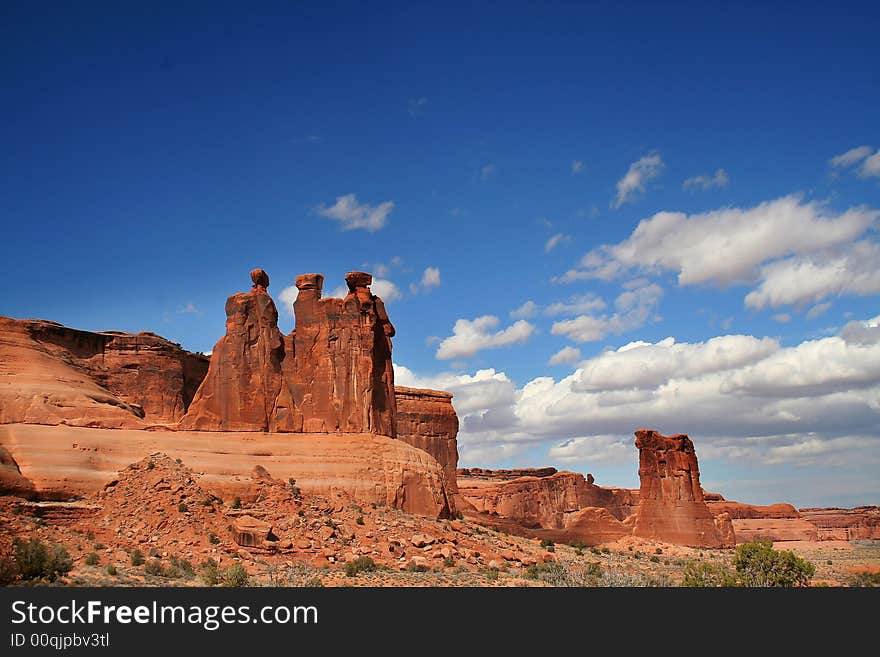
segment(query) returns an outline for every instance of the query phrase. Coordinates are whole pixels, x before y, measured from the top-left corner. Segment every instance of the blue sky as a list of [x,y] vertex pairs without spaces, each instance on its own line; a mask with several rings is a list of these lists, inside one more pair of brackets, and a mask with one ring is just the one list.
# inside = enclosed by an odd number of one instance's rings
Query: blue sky
[[880,502],[880,283],[877,229],[880,203],[878,12],[871,3],[748,3],[738,6],[703,3],[475,3],[383,5],[262,3],[256,10],[224,3],[119,8],[118,3],[34,10],[26,3],[5,3],[0,22],[2,89],[0,208],[3,218],[2,315],[49,318],[81,329],[153,330],[194,350],[209,350],[223,330],[225,297],[248,286],[247,271],[258,266],[268,270],[285,332],[294,326],[282,294],[300,272],[323,271],[330,294],[352,268],[373,271],[398,331],[394,349],[399,382],[450,388],[462,420],[462,464],[486,466],[547,465],[593,473],[600,484],[637,485],[634,428],[690,433],[700,454],[704,485],[733,499],[805,505]]

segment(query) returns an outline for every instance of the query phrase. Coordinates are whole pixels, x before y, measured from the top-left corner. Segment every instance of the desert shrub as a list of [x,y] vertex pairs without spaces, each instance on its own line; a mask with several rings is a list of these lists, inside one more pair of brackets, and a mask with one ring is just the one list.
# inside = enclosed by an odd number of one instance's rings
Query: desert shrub
[[242,587],[247,586],[249,578],[248,572],[240,563],[236,563],[220,571],[219,579],[220,583],[223,587]]
[[13,546],[14,556],[20,577],[26,580],[43,579],[54,581],[58,575],[65,574],[71,570],[73,565],[72,559],[66,549],[61,545],[53,545],[49,547],[37,538],[33,537],[28,542],[16,537]]
[[160,577],[166,577],[167,573],[165,567],[160,559],[154,558],[147,562],[144,569],[147,574]]
[[451,568],[455,566],[456,564],[454,557],[450,556],[444,559],[443,563],[444,567]]
[[17,563],[14,557],[9,554],[0,554],[0,586],[7,586],[16,580],[19,575],[19,571]]
[[377,565],[371,557],[365,556],[360,556],[353,560],[346,563],[345,566],[345,572],[347,577],[355,577],[361,572],[371,572],[377,569]]
[[464,516],[462,512],[460,511],[456,511],[455,516],[455,518],[459,520],[463,520],[464,518]]
[[663,554],[663,549],[658,547],[658,548],[655,549],[655,554],[659,555]]
[[190,561],[173,556],[169,560],[169,564],[165,572],[165,575],[170,578],[184,578],[189,579],[195,576],[195,571]]
[[112,576],[116,576],[118,571],[114,564],[110,563],[106,568],[106,571],[107,575]]
[[220,542],[220,538],[214,532],[210,532],[208,537],[211,544],[219,544]]
[[288,586],[295,587],[318,588],[323,587],[323,581],[317,576],[317,572],[315,568],[301,564],[290,566],[287,570],[287,580]]
[[98,542],[94,544],[94,550],[102,550],[106,549],[106,546],[102,543]]
[[668,586],[669,582],[662,580],[655,580],[638,573],[632,573],[620,571],[612,571],[608,570],[603,572],[597,583],[600,587],[643,587]]
[[178,505],[178,510],[180,513],[184,513],[188,512],[188,507],[186,503],[181,501]]
[[152,460],[148,462],[147,467],[148,470],[151,470],[155,468],[155,464]]
[[826,561],[827,565],[832,565],[833,563],[834,562],[830,559],[829,559]]
[[596,547],[594,546],[589,548],[591,553],[595,555],[597,555],[601,554],[601,551]]
[[135,548],[131,553],[130,557],[130,561],[132,566],[138,566],[142,565],[146,562],[142,553],[139,549]]
[[98,554],[93,551],[85,556],[85,561],[84,559],[85,564],[90,566],[94,566],[98,564],[100,560]]
[[880,587],[880,572],[859,572],[849,582],[850,586],[855,587]]
[[181,458],[176,458],[175,461],[178,464],[182,464],[183,462]]
[[554,543],[552,540],[546,539],[542,539],[540,544],[542,548],[554,547]]
[[485,568],[480,571],[483,576],[489,581],[497,581],[501,572],[495,568]]
[[601,566],[597,563],[589,563],[580,568],[572,565],[560,562],[546,562],[527,566],[525,573],[526,578],[544,582],[552,586],[567,587],[584,587],[595,586],[602,573]]
[[290,491],[292,495],[296,498],[301,497],[302,493],[301,489],[296,485],[296,480],[293,478],[289,478],[288,482]]
[[588,546],[582,541],[577,541],[575,542],[569,543],[570,547],[574,548],[577,550],[583,550],[587,548]]
[[213,559],[209,558],[203,562],[200,567],[199,575],[203,581],[208,586],[215,586],[219,581],[219,571],[217,562]]
[[90,530],[87,533],[86,537],[89,541],[93,541],[95,537],[94,531]]
[[815,568],[812,563],[796,555],[791,551],[776,551],[770,541],[756,541],[737,546],[733,563],[736,569],[736,576],[740,586],[753,587],[791,587],[808,585],[815,572]]
[[655,555],[653,555],[648,559],[653,563],[658,563],[661,561],[660,560],[659,556]]
[[686,565],[684,571],[684,577],[682,585],[686,587],[730,587],[738,585],[736,579],[723,565],[710,563],[698,563],[694,561],[689,561]]
[[236,496],[233,500],[231,506],[231,508],[235,509],[239,509],[241,506],[241,501],[240,497]]
[[356,519],[356,524],[360,525],[364,525],[365,523],[363,516],[358,516]]
[[606,554],[610,554],[611,552],[610,548],[606,547],[604,547],[601,549],[601,553]]

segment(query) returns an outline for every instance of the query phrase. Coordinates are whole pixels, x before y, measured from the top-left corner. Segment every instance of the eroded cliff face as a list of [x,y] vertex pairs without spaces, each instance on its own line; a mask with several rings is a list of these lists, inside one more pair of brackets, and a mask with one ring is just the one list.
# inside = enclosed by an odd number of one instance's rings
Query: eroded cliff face
[[508,470],[490,470],[479,468],[458,470],[458,498],[466,503],[459,506],[468,514],[482,516],[490,520],[501,519],[503,528],[508,531],[566,542],[581,542],[592,545],[615,540],[631,533],[631,528],[623,522],[631,516],[638,504],[638,491],[614,488],[604,488],[594,484],[592,475],[585,476],[572,472],[559,472],[552,468]]
[[183,430],[329,433],[338,432],[396,435],[396,412],[391,355],[391,337],[395,334],[381,299],[370,293],[371,275],[361,272],[350,272],[345,276],[350,290],[344,299],[322,297],[323,275],[304,274],[295,279],[299,292],[294,307],[297,328],[285,337],[277,327],[277,308],[266,290],[270,279],[262,269],[251,273],[254,284],[250,292],[231,295],[227,302],[226,334],[216,343],[207,375],[180,426]]
[[727,525],[731,519],[719,516],[718,523],[704,500],[696,454],[692,441],[684,434],[665,436],[652,430],[637,430],[635,443],[639,451],[640,502],[633,524],[633,535],[689,546],[715,548],[732,546],[728,538],[733,533]]
[[268,431],[282,384],[281,363],[285,356],[283,336],[277,326],[278,314],[274,303],[267,291],[268,277],[262,270],[254,270],[251,274],[253,285],[250,292],[234,294],[226,302],[226,333],[214,346],[208,371],[186,415],[180,422],[180,428],[186,430],[221,431]]
[[322,297],[323,275],[307,274],[297,277],[296,284],[299,291],[294,307],[296,326],[293,336],[295,364],[288,384],[294,408],[292,427],[286,427],[279,423],[279,430],[313,432],[356,431],[374,433],[395,437],[396,433],[396,412],[393,371],[391,361],[391,339],[395,333],[382,301],[370,292],[371,276],[363,272],[350,272],[345,276],[349,291],[344,299]]
[[180,346],[152,333],[94,332],[82,331],[44,320],[22,320],[0,317],[0,423],[62,424],[111,428],[137,428],[158,424],[174,424],[184,415],[208,367],[208,358],[183,350]]
[[397,437],[407,443],[431,454],[443,468],[450,493],[457,494],[457,472],[458,454],[456,438],[459,426],[459,421],[452,404],[452,394],[435,390],[419,389],[397,386],[395,390],[397,421]]
[[880,506],[861,506],[850,509],[832,508],[800,508],[800,514],[803,519],[817,528],[818,540],[880,540]]

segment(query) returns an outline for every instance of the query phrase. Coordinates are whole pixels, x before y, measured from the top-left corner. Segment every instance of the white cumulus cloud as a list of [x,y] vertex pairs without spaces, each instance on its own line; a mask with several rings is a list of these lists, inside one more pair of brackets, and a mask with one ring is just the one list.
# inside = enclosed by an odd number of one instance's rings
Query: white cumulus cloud
[[570,346],[566,346],[559,351],[552,355],[548,362],[549,365],[571,364],[578,362],[582,357],[580,349]]
[[457,320],[453,328],[453,335],[446,338],[439,344],[435,357],[442,360],[469,357],[481,350],[495,348],[524,342],[531,336],[535,329],[533,325],[524,320],[519,320],[504,329],[494,331],[499,324],[499,319],[491,315],[483,315],[472,320],[464,319]]
[[830,166],[834,168],[847,168],[851,167],[865,159],[872,152],[872,147],[868,145],[863,145],[851,149],[843,153],[833,157],[829,161]]
[[729,178],[727,173],[723,168],[719,168],[713,175],[700,175],[686,179],[683,183],[683,190],[706,190],[714,188],[723,188],[728,186],[729,182]]
[[550,329],[553,335],[563,335],[576,342],[581,343],[599,340],[610,334],[621,334],[641,326],[651,319],[663,295],[663,289],[655,283],[621,293],[615,301],[615,313],[602,315],[584,314],[572,319],[555,322]]
[[633,200],[638,195],[644,192],[646,184],[650,181],[660,176],[665,166],[659,153],[654,153],[643,157],[631,164],[626,174],[616,184],[617,194],[613,207],[618,208],[624,204]]
[[544,250],[545,250],[545,253],[549,253],[557,246],[571,241],[571,236],[564,233],[556,233],[547,239]]
[[349,194],[335,198],[336,202],[331,206],[319,206],[315,211],[321,216],[329,218],[339,222],[342,230],[363,229],[374,233],[384,227],[388,216],[394,208],[394,201],[386,201],[374,206],[358,202],[355,194]]
[[532,300],[528,300],[514,310],[509,312],[509,316],[514,319],[526,319],[534,317],[538,312],[541,307]]

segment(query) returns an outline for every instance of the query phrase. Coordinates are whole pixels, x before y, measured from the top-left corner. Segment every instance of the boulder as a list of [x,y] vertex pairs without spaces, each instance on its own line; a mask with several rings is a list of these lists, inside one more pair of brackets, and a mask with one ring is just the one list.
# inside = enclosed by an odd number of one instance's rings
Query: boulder
[[245,547],[263,547],[265,542],[271,538],[274,538],[272,534],[272,525],[248,515],[243,515],[232,520],[232,532],[233,538],[238,545]]

